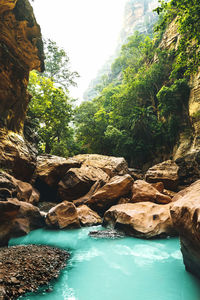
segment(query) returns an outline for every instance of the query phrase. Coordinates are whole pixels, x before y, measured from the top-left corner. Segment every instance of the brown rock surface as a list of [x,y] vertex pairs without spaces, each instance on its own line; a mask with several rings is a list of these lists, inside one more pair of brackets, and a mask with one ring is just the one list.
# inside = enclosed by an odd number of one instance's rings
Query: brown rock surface
[[38,208],[28,203],[22,202],[16,199],[8,199],[8,201],[0,201],[0,244],[2,246],[7,245],[8,241],[11,237],[16,237],[24,235],[30,232],[30,231],[44,226],[44,221],[42,217]]
[[94,211],[90,209],[87,205],[82,205],[77,208],[77,212],[78,214],[79,220],[82,226],[89,226],[98,225],[102,224],[102,220],[100,216]]
[[[36,168],[35,172],[33,176],[33,182],[35,187],[40,191],[41,197],[41,201],[55,202],[59,202],[60,201],[57,190],[58,190],[58,183],[64,176],[69,169],[74,168],[79,168],[81,165],[81,163],[71,158],[66,159],[66,158],[56,156],[52,155],[42,155],[37,157],[37,161]],[[65,200],[67,199],[62,199]]]
[[79,161],[84,165],[82,166],[90,166],[101,169],[110,177],[112,177],[116,175],[123,175],[128,173],[128,166],[124,158],[120,157],[116,157],[100,155],[96,154],[82,154],[74,157],[74,159],[75,159]]
[[47,213],[46,220],[46,225],[52,228],[64,229],[67,228],[79,228],[80,226],[79,218],[78,217],[77,210],[74,204],[70,202],[66,201],[65,201],[50,209],[51,210]]
[[93,195],[90,200],[89,200],[85,203],[90,207],[96,211],[103,212],[110,207],[115,203],[117,203],[117,200],[123,196],[125,196],[130,193],[132,187],[133,181],[132,177],[128,174],[123,176],[116,176],[110,179],[110,181],[106,184]]
[[73,168],[69,170],[59,183],[58,185],[58,189],[59,195],[62,200],[74,200],[79,198],[83,196],[88,193],[94,183],[100,180],[104,183],[108,181],[109,177],[102,169],[90,166],[84,165],[82,165],[81,168]]
[[165,161],[152,167],[147,171],[145,177],[146,181],[150,183],[163,182],[165,188],[170,190],[174,190],[176,191],[178,186],[179,180],[178,171],[179,169],[176,163],[171,160],[167,160],[169,161]]
[[102,224],[102,220],[100,216],[95,212],[89,208],[89,207],[85,205],[82,205],[77,208],[78,217],[82,226],[90,226]]
[[0,43],[0,63],[1,67],[0,78],[0,111],[2,112],[0,122],[1,126],[13,131],[18,132],[22,129],[28,104],[30,97],[27,91],[28,78],[30,70],[35,69],[39,71],[43,70],[43,44],[42,42],[40,28],[35,19],[32,8],[28,0],[1,0],[0,11],[0,26],[1,30]]
[[48,186],[53,187],[57,187],[57,184],[70,168],[77,168],[81,166],[81,163],[76,160],[72,158],[68,158],[68,159],[65,158],[52,155],[42,155],[37,157],[37,163],[36,167],[35,176],[48,185]]
[[128,235],[133,236],[140,238],[147,238],[145,239],[170,236],[174,236],[176,233],[173,227],[169,210],[172,204],[164,205],[160,205],[149,202],[143,202],[139,203],[134,204],[130,203],[118,205],[112,207],[105,213],[103,221],[105,225],[109,225],[124,232],[124,233]]
[[[37,290],[39,286],[45,285],[53,279],[58,277],[60,270],[66,266],[66,262],[69,257],[69,255],[66,251],[52,247],[44,246],[29,245],[27,246],[15,246],[7,248],[0,248],[0,266],[1,264],[0,273],[0,299],[18,299],[19,296],[27,292],[32,292]],[[4,298],[1,298],[1,291],[4,292]]]
[[130,202],[141,202],[148,201],[153,202],[159,204],[167,204],[171,202],[171,198],[161,193],[155,188],[150,184],[146,182],[143,180],[138,180],[136,181],[135,181],[132,187],[132,198]]
[[38,203],[40,198],[40,195],[38,191],[30,184],[29,183],[18,180],[15,180],[16,184],[16,186],[17,198],[21,201],[23,201],[34,205]]
[[200,180],[198,180],[189,187],[182,191],[177,194],[174,198],[174,203],[170,210],[172,219],[174,226],[180,235],[181,245],[181,249],[186,269],[194,274],[200,278]]

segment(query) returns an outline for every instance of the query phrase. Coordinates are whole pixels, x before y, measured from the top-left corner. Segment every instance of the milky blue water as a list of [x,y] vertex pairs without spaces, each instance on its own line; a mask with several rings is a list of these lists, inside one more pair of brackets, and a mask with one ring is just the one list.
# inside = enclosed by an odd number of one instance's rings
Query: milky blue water
[[196,280],[193,276],[186,272],[182,261],[182,257],[179,248],[179,242],[177,238],[161,240],[154,240],[148,241],[127,237],[119,239],[95,239],[88,236],[88,232],[92,230],[102,230],[102,227],[92,227],[74,230],[60,231],[53,231],[42,229],[34,231],[27,236],[11,240],[10,245],[27,244],[42,244],[56,246],[70,251],[71,257],[66,267],[58,278],[49,284],[53,291],[49,293],[45,291],[48,287],[42,288],[39,292],[21,297],[19,299],[34,300],[200,300],[200,282]]

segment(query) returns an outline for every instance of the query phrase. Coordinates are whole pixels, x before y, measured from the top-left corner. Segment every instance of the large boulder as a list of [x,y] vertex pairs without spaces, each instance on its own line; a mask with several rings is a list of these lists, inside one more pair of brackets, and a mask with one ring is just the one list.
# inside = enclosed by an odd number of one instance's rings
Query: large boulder
[[40,195],[38,191],[29,183],[18,180],[12,176],[6,173],[1,171],[0,174],[0,199],[5,200],[8,198],[12,198],[15,197],[19,200],[36,205],[39,201]]
[[11,235],[11,231],[13,226],[13,221],[16,217],[19,211],[20,207],[19,203],[17,203],[9,201],[0,201],[0,248],[1,246],[5,246],[7,245]]
[[98,225],[102,224],[102,220],[100,216],[95,212],[89,208],[89,207],[85,205],[82,205],[77,208],[78,217],[82,226],[91,226]]
[[0,222],[0,245],[6,245],[11,237],[16,237],[24,235],[30,232],[30,231],[44,226],[44,220],[38,208],[34,206],[29,203],[22,202],[17,199],[8,199],[8,201],[0,201],[0,217],[1,215]]
[[150,183],[163,182],[165,189],[174,190],[176,191],[179,183],[179,178],[178,174],[179,168],[175,162],[171,160],[167,160],[169,161],[165,161],[152,167],[147,171],[145,177],[146,181]]
[[65,158],[52,155],[42,155],[37,157],[37,162],[35,174],[36,180],[39,180],[45,183],[49,186],[55,188],[60,180],[66,173],[69,169],[74,168],[78,168],[82,165],[81,164],[80,162],[72,158],[68,158],[68,159]]
[[46,223],[48,227],[53,228],[61,229],[70,228],[79,228],[80,226],[79,218],[78,217],[77,210],[74,204],[70,202],[66,201],[63,201],[63,202],[52,208],[47,214],[46,219]]
[[151,238],[157,238],[176,235],[171,219],[169,210],[172,204],[164,205],[160,205],[149,202],[142,202],[140,203],[130,203],[117,205],[112,207],[105,213],[103,222],[105,226],[110,226],[114,228],[122,231],[126,234],[134,237],[150,239]]
[[69,170],[59,183],[58,185],[58,189],[59,195],[62,200],[67,200],[71,201],[79,198],[83,196],[89,192],[92,186],[96,182],[101,180],[104,184],[105,183],[109,180],[109,177],[102,169],[91,166],[83,165],[82,164],[81,168],[73,168]]
[[138,202],[142,202],[146,201],[153,202],[159,204],[167,204],[171,202],[171,198],[168,196],[161,193],[154,187],[150,184],[146,182],[143,180],[138,180],[134,182],[132,189],[132,198],[130,202],[134,202],[134,203]]
[[191,272],[200,278],[200,180],[198,180],[189,187],[182,191],[177,194],[174,198],[174,203],[170,210],[172,219],[174,226],[179,233],[180,237],[181,245],[181,249],[183,256],[184,263],[187,270]]
[[69,169],[74,168],[79,168],[81,165],[81,163],[74,159],[70,158],[67,159],[65,158],[52,155],[42,155],[37,157],[37,161],[36,168],[34,175],[34,185],[40,192],[42,201],[55,201],[53,202],[59,201],[59,198],[57,194],[58,184],[61,179],[62,179]]
[[118,175],[124,175],[128,173],[129,173],[128,165],[127,164],[124,158],[120,157],[115,157],[102,155],[94,154],[81,154],[74,157],[74,159],[75,159],[82,163],[82,165],[86,166],[90,166],[101,169],[110,177],[112,177]]
[[133,180],[131,176],[127,174],[128,175],[120,176],[114,176],[114,177],[110,179],[110,181],[97,191],[91,198],[91,199],[86,202],[86,204],[94,210],[101,213],[113,205],[116,204],[119,199],[123,196],[125,196],[131,192],[131,189],[133,184]]

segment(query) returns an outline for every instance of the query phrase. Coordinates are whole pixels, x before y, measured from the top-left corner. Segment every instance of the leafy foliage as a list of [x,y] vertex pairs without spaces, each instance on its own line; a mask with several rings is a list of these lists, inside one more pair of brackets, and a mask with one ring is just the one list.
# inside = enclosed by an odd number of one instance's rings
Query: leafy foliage
[[180,74],[185,76],[189,75],[197,70],[200,64],[200,47],[199,49],[200,39],[200,2],[197,0],[172,0],[168,2],[161,0],[159,5],[161,6],[156,9],[158,13],[164,13],[163,21],[157,29],[159,29],[169,23],[172,19],[176,18],[176,22],[178,25],[178,30],[180,34],[180,40],[177,53],[176,54],[176,60],[174,65],[174,69],[172,73],[172,77],[179,78]]
[[180,130],[180,114],[187,104],[189,93],[189,89],[186,79],[177,80],[169,79],[173,69],[174,53],[157,48],[158,43],[156,39],[152,40],[150,38],[136,32],[121,49],[121,54],[114,62],[111,68],[111,76],[102,84],[99,96],[89,102],[85,102],[76,109],[75,116],[77,139],[81,145],[82,149],[87,152],[94,152],[111,155],[123,156],[128,160],[130,164],[136,167],[141,167],[144,163],[149,161],[161,149],[172,148]]
[[73,137],[73,130],[70,125],[73,115],[72,102],[67,89],[70,84],[74,84],[74,79],[78,73],[69,71],[69,59],[64,50],[58,48],[55,42],[48,40],[46,47],[46,71],[42,74],[33,71],[30,74],[28,89],[32,97],[29,107],[27,118],[29,126],[38,138],[37,147],[40,153],[48,153],[63,156],[73,155],[78,150]]

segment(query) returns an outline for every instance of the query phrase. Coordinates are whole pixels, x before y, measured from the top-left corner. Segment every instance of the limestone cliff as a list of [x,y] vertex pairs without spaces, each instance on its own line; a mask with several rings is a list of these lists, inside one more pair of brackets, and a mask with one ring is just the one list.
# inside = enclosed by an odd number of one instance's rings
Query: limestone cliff
[[22,135],[22,131],[30,96],[27,91],[29,72],[33,69],[43,72],[44,66],[44,62],[43,45],[40,28],[35,19],[32,8],[28,0],[1,0],[0,7],[0,150],[1,154],[0,159],[0,168],[7,169],[17,177],[21,179],[29,180],[34,169],[35,159],[31,152]]
[[0,9],[0,72],[0,126],[13,131],[17,132],[21,131],[30,97],[27,91],[28,78],[30,70],[35,69],[39,71],[43,71],[43,46],[41,36],[40,28],[35,19],[32,8],[28,0],[1,0]]
[[123,26],[120,36],[120,44],[123,44],[127,39],[130,36],[136,31],[147,34],[152,30],[153,25],[155,22],[157,18],[157,14],[153,11],[158,5],[158,0],[128,0],[125,7]]

